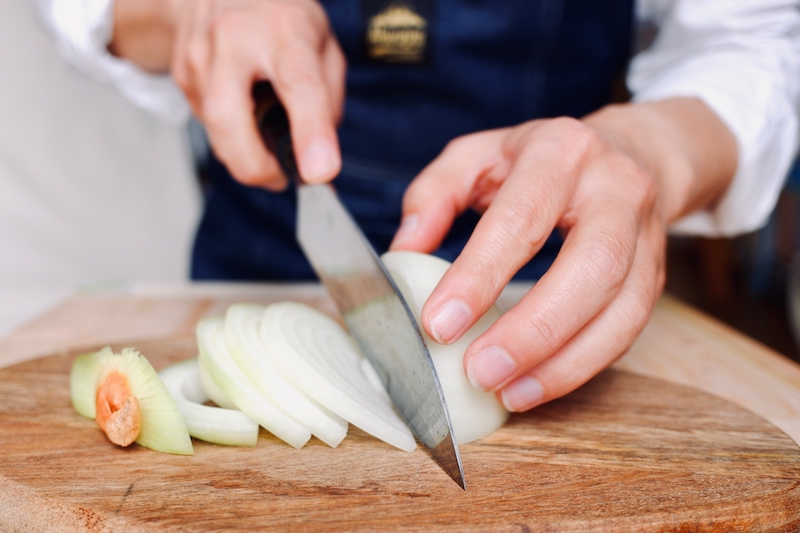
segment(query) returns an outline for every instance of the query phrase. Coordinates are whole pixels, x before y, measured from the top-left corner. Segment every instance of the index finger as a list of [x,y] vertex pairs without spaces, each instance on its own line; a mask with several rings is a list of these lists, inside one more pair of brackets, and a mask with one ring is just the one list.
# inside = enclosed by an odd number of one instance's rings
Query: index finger
[[269,153],[260,136],[255,119],[251,88],[254,81],[254,69],[247,58],[235,52],[237,45],[224,35],[216,35],[214,58],[208,77],[208,84],[203,102],[201,119],[205,124],[210,143],[215,153],[237,180],[248,185],[262,185],[271,189],[278,189],[286,185],[276,159]]
[[344,61],[336,44],[327,41],[321,50],[316,50],[301,41],[290,50],[278,55],[271,79],[274,88],[288,114],[292,136],[292,141],[297,160],[299,173],[305,182],[320,183],[332,180],[341,170],[341,158],[336,130],[336,120],[340,113],[341,100],[339,94],[331,94],[332,87],[344,86]]
[[488,309],[514,274],[539,251],[565,210],[574,192],[575,176],[582,164],[582,149],[564,148],[575,144],[570,133],[556,124],[530,128],[518,141],[511,132],[511,141],[520,145],[510,148],[512,161],[507,177],[479,222],[461,253],[435,289],[423,308],[422,321],[425,327],[438,342],[447,343],[455,341]]

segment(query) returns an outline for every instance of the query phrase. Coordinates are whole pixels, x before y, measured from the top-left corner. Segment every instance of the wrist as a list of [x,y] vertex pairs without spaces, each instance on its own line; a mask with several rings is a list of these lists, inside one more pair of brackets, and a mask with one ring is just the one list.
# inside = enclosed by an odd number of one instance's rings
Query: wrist
[[584,122],[602,134],[621,151],[636,161],[654,180],[659,193],[659,203],[666,224],[670,224],[688,213],[713,204],[723,195],[735,174],[737,163],[737,151],[735,139],[718,117],[700,100],[693,98],[677,98],[659,102],[608,106],[586,117]]

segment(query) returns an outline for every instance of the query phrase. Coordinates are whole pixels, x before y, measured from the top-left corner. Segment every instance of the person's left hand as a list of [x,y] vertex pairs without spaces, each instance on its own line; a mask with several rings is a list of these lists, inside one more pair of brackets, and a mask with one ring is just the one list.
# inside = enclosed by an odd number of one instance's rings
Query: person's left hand
[[[441,155],[423,171],[411,185],[404,199],[404,218],[392,248],[431,252],[439,245],[457,215],[471,206],[484,213],[470,240],[425,305],[421,316],[424,327],[436,341],[447,344],[459,338],[492,304],[517,270],[533,257],[556,227],[565,234],[564,244],[554,264],[521,301],[471,344],[464,357],[465,371],[475,387],[496,392],[510,411],[523,411],[570,392],[610,364],[629,347],[646,324],[665,282],[666,226],[687,210],[708,202],[722,191],[733,173],[728,166],[702,182],[699,174],[680,166],[693,164],[695,147],[679,136],[680,130],[658,122],[666,120],[657,108],[630,109],[645,113],[626,123],[624,107],[585,121],[566,118],[533,121],[520,126],[468,135],[451,142]],[[642,140],[646,144],[650,135],[645,131],[632,141],[626,134],[651,123],[667,141],[637,151]],[[685,100],[680,113],[710,112],[697,100]],[[730,135],[720,123],[710,125],[721,135]]]

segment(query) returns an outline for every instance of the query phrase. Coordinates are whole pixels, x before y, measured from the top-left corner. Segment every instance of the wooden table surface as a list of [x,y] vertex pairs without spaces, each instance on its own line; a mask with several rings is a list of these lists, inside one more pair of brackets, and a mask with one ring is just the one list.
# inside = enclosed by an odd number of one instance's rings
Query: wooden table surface
[[[71,360],[83,349],[108,344],[141,346],[158,368],[196,353],[192,333],[200,317],[222,314],[229,304],[242,301],[265,302],[291,298],[334,311],[325,291],[317,285],[214,285],[138,286],[124,290],[76,295],[0,342],[0,380],[0,531],[198,531],[242,529],[291,531],[301,522],[308,531],[486,531],[552,530],[557,531],[796,531],[800,520],[800,494],[797,487],[800,457],[800,366],[668,296],[663,297],[642,337],[614,367],[568,397],[513,418],[494,435],[461,447],[472,489],[462,492],[423,454],[394,454],[356,428],[337,450],[314,444],[297,453],[263,432],[257,448],[240,449],[195,443],[196,456],[184,459],[135,447],[122,452],[109,444],[93,423],[76,416],[69,405],[66,382]],[[499,306],[508,308],[528,287],[516,284],[505,292]]]

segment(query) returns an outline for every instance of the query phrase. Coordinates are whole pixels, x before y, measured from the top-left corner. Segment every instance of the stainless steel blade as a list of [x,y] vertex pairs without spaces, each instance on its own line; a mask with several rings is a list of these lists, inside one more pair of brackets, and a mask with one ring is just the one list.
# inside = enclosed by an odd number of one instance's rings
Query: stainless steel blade
[[252,87],[256,118],[263,141],[277,158],[285,175],[297,185],[298,195],[297,239],[320,279],[328,288],[352,334],[380,376],[397,410],[435,460],[462,488],[466,489],[463,467],[442,389],[431,358],[415,319],[391,277],[368,241],[329,185],[305,185],[299,177],[292,147],[288,118],[269,83],[261,82]]
[[443,393],[434,365],[414,317],[391,277],[368,241],[329,185],[298,185],[297,239],[317,274],[329,290],[352,334],[380,376],[396,408],[434,459],[462,488],[466,489],[463,467]]

